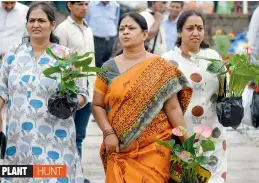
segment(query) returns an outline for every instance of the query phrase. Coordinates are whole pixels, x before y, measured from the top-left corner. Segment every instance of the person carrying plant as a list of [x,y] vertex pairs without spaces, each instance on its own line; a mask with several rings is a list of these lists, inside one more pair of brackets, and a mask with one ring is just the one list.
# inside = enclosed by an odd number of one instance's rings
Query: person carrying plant
[[[8,127],[7,136],[8,136],[4,165],[58,165],[62,164],[67,166],[67,176],[64,178],[49,178],[44,180],[44,178],[37,179],[29,178],[15,178],[16,183],[40,181],[38,182],[53,182],[84,183],[82,168],[76,145],[76,132],[73,117],[68,115],[66,119],[58,118],[52,115],[49,110],[49,98],[60,91],[61,85],[65,85],[64,81],[56,79],[56,74],[51,78],[47,77],[42,72],[51,67],[60,72],[59,66],[67,67],[62,60],[70,54],[71,50],[58,44],[59,40],[53,33],[55,26],[55,14],[50,4],[46,2],[34,2],[30,7],[26,16],[26,24],[29,37],[29,41],[13,47],[4,56],[0,71],[0,108],[1,110],[6,102],[8,104],[7,115],[7,121]],[[87,87],[84,83],[82,78],[78,79],[79,87],[73,85],[73,90],[76,90],[73,106],[77,109],[81,108],[87,104],[86,91]],[[4,182],[12,182],[13,178],[7,178]],[[46,50],[51,51],[54,55],[48,54]],[[73,80],[66,87],[72,86]]]
[[205,27],[205,23],[202,14],[194,10],[187,10],[182,13],[178,19],[177,26],[178,37],[174,51],[170,51],[163,55],[162,57],[170,61],[180,69],[188,79],[193,88],[193,94],[190,103],[184,116],[187,123],[187,128],[189,135],[191,135],[195,126],[201,124],[206,125],[212,129],[212,137],[216,138],[217,140],[214,151],[207,152],[209,156],[213,156],[216,160],[214,163],[203,166],[210,171],[212,175],[207,183],[223,183],[226,181],[227,161],[226,141],[225,130],[219,122],[216,111],[216,107],[219,97],[223,96],[224,91],[222,85],[224,82],[224,77],[219,77],[215,74],[208,72],[207,69],[210,62],[203,59],[196,59],[189,53],[191,52],[196,55],[216,59],[221,59],[220,55],[216,51],[209,49],[209,45],[204,41]]
[[[183,115],[189,103],[192,94],[192,90],[184,75],[174,66],[169,62],[159,56],[150,53],[145,50],[144,43],[148,36],[148,26],[144,17],[133,11],[122,16],[119,22],[119,38],[123,49],[123,53],[104,63],[102,67],[108,71],[98,74],[95,85],[93,104],[93,114],[99,126],[103,133],[103,142],[101,148],[101,156],[106,175],[106,183],[141,183],[145,182],[150,183],[167,183],[170,176],[170,169],[171,165],[170,160],[171,155],[170,151],[164,147],[159,145],[154,141],[156,138],[162,140],[168,140],[172,138],[172,128],[180,125],[186,127]],[[187,137],[185,135],[182,140]]]

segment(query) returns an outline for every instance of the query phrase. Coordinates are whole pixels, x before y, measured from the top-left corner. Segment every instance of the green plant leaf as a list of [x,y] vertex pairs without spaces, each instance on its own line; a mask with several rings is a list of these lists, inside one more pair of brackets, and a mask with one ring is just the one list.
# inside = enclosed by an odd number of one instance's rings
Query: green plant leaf
[[86,53],[82,55],[78,55],[76,58],[78,59],[76,60],[79,60],[83,58],[91,56],[89,55],[95,53],[93,52],[86,52]]
[[188,169],[192,169],[198,167],[199,165],[199,163],[195,162],[190,162],[192,163],[188,163],[188,167],[187,165]]
[[201,140],[201,146],[203,150],[203,152],[212,151],[216,150],[215,149],[215,143],[214,145],[213,141],[207,139],[205,140]]
[[64,76],[62,80],[64,81],[66,81],[75,80],[73,79],[89,76],[87,74],[77,73],[72,73],[70,74],[65,77]]
[[163,141],[158,139],[154,139],[154,141],[160,145],[161,145],[171,150],[173,149],[173,145],[172,147],[171,144],[167,141]]
[[196,135],[196,134],[195,132],[192,136],[184,140],[183,146],[185,150],[189,152],[193,155],[195,155],[195,150],[193,146],[195,137]]
[[209,157],[205,156],[199,156],[198,158],[197,156],[197,161],[199,164],[203,164],[203,165],[208,163],[210,159]]
[[59,60],[63,60],[63,59],[59,57],[52,52],[51,48],[47,48],[46,51],[46,53],[53,57],[54,59]]
[[173,139],[169,140],[168,142],[171,147],[172,148],[173,148],[175,144],[175,140]]
[[217,59],[210,58],[202,56],[200,56],[194,53],[190,52],[189,53],[193,58],[197,59],[201,59],[206,60],[212,62],[223,62],[221,60]]
[[79,61],[81,60],[70,62],[76,67],[82,67],[90,65],[93,59],[92,57],[88,57],[87,59],[83,60]]
[[57,66],[53,67],[46,68],[43,72],[43,73],[45,76],[49,76],[55,73],[61,73],[61,71],[59,67]]
[[216,74],[220,73],[220,69],[221,70],[223,64],[220,62],[213,62],[209,64],[207,68],[207,71],[211,73]]
[[64,85],[65,88],[70,90],[74,92],[76,91],[77,87],[76,83],[74,82],[76,81],[71,81],[69,82],[65,82]]
[[173,148],[175,152],[176,151],[181,151],[182,149],[180,144],[175,144]]
[[179,160],[178,156],[174,153],[171,155],[171,160]]
[[50,76],[48,75],[44,75],[47,77],[51,79],[57,80],[56,79],[58,78],[56,77]]
[[104,72],[108,70],[104,68],[91,67],[87,66],[86,66],[82,68],[82,72]]

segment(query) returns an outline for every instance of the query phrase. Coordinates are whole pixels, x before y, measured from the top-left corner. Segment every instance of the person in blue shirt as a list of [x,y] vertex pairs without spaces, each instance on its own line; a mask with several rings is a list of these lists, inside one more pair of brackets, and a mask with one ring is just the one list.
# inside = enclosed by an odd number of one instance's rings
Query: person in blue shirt
[[175,46],[175,43],[177,39],[177,22],[178,18],[181,13],[183,9],[184,3],[183,1],[173,1],[169,4],[171,5],[168,7],[169,14],[166,14],[162,25],[164,29],[166,38],[167,50],[168,51],[173,50]]
[[117,34],[117,29],[120,13],[120,6],[117,2],[111,1],[92,1],[94,2],[90,2],[88,9],[88,14],[87,12],[86,20],[89,26],[92,30],[94,37],[95,53],[95,57],[96,67],[101,67],[104,62],[108,60],[111,57],[113,48]]

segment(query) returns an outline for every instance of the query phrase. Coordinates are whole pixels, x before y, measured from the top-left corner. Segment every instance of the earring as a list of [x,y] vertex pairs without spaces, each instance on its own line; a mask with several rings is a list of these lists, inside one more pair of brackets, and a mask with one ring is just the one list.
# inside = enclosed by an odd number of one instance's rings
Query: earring
[[181,38],[181,34],[179,33],[178,32],[178,37]]

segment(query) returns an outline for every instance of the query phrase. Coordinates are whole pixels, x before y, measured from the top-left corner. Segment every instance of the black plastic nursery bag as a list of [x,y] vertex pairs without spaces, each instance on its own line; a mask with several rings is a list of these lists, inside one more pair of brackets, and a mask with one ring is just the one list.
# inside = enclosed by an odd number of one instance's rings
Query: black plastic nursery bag
[[219,121],[224,127],[231,127],[235,128],[239,126],[244,116],[244,109],[242,103],[242,97],[228,97],[223,99],[218,103],[216,107],[216,110]]

